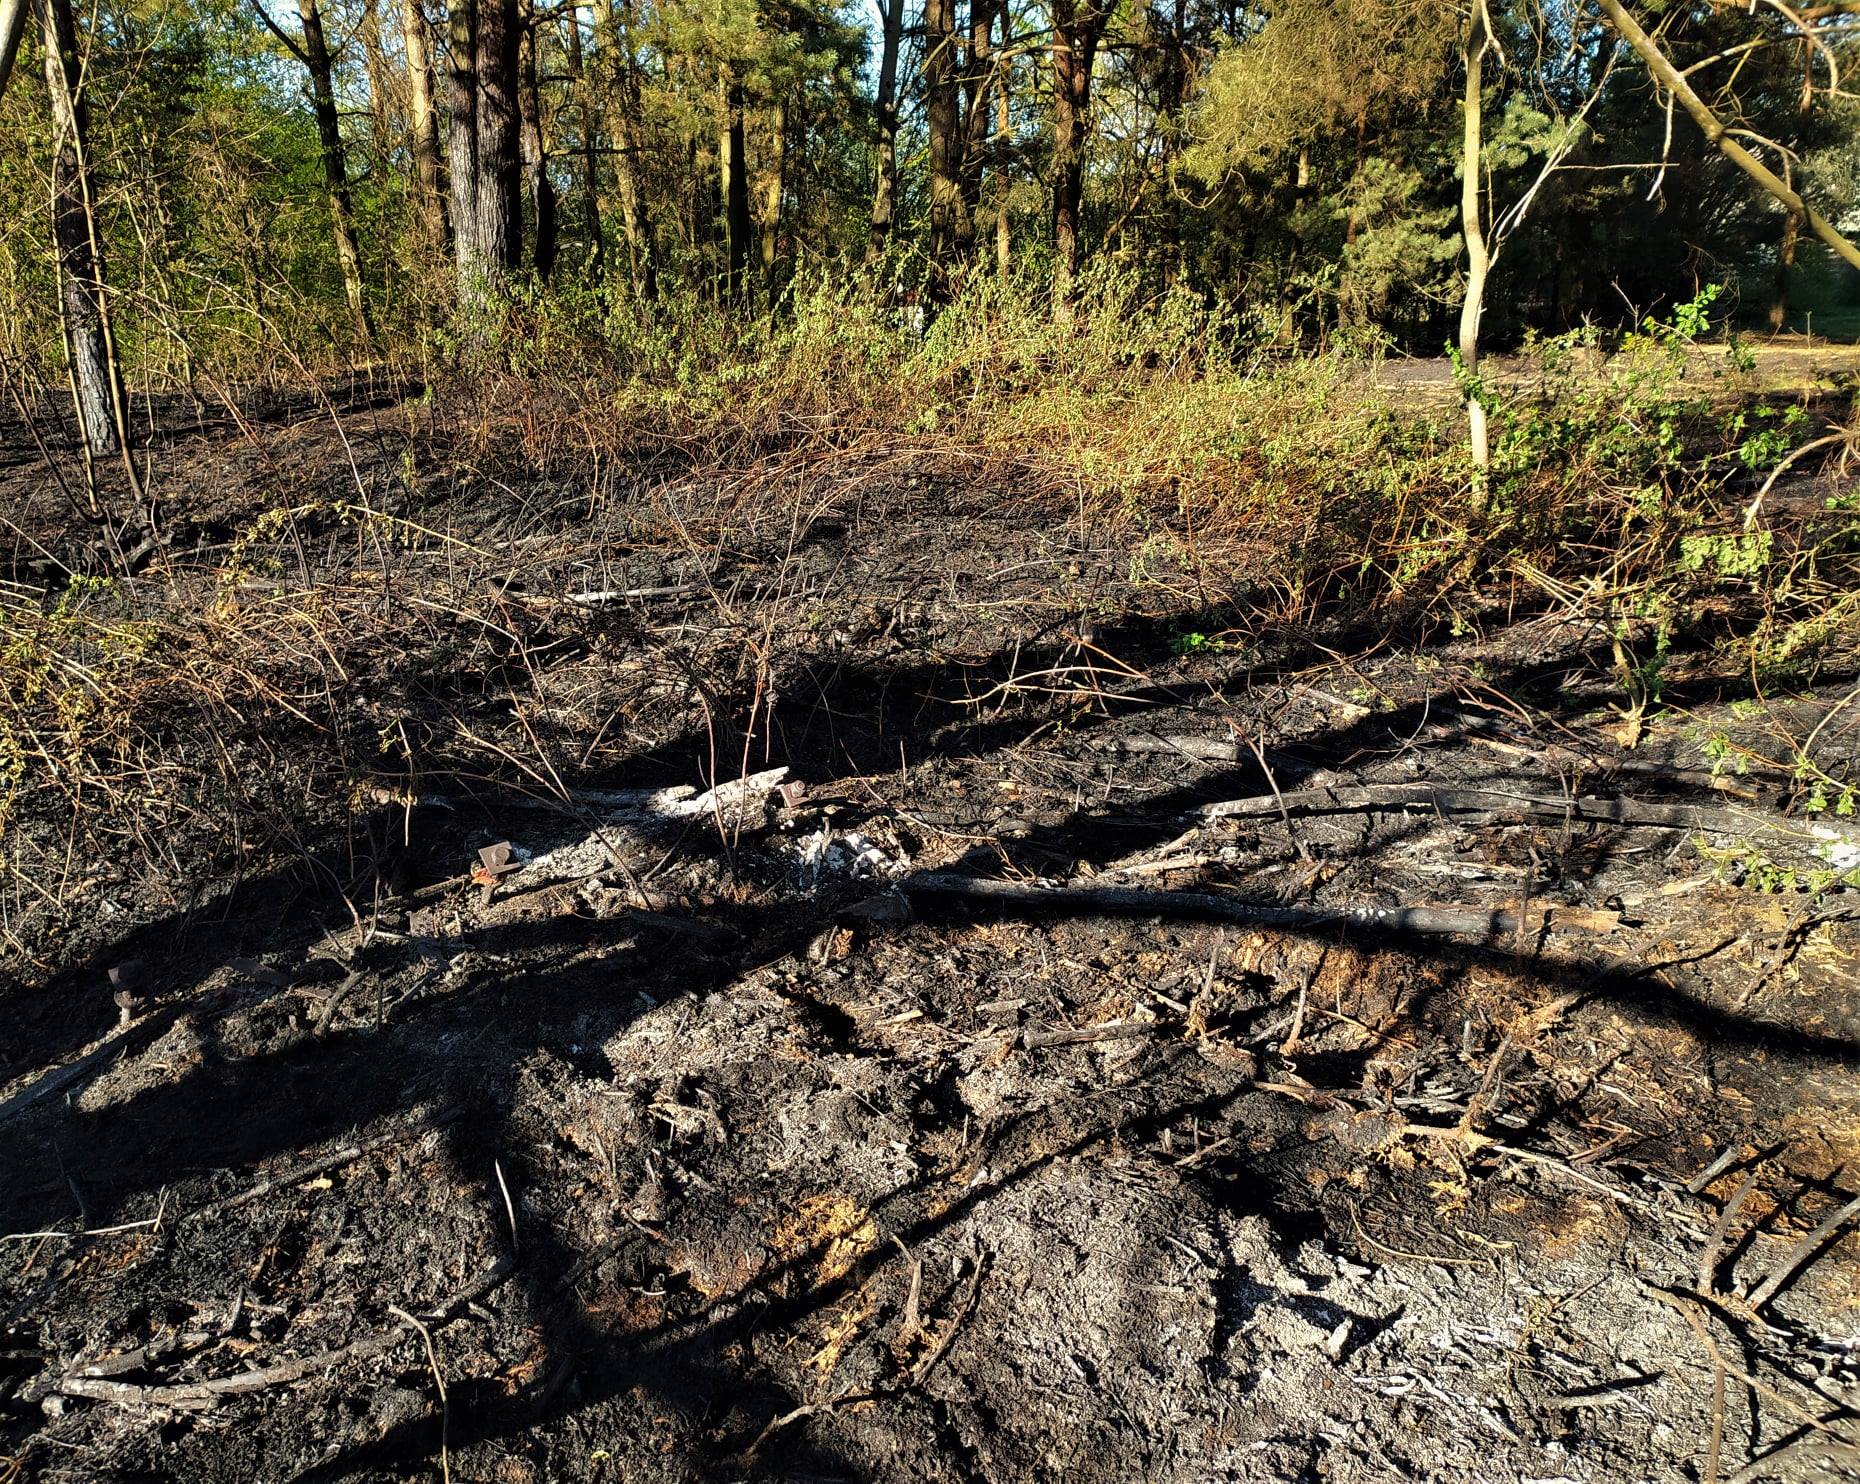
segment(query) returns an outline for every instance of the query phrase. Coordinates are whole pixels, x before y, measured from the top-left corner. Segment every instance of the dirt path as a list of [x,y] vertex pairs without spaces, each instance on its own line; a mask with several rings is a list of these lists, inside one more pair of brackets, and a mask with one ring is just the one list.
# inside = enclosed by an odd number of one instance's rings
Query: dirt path
[[[472,496],[473,542],[544,552],[455,649],[405,643],[365,678],[409,717],[439,707],[526,764],[366,789],[302,804],[290,841],[238,874],[98,870],[83,907],[34,940],[47,967],[7,989],[0,1136],[0,1479],[543,1479],[1578,1480],[1838,1477],[1860,1439],[1860,1240],[1853,1235],[1860,1023],[1852,894],[1762,893],[1738,883],[1752,827],[1780,862],[1849,843],[1801,838],[1786,775],[1709,786],[1708,738],[1761,745],[1766,725],[1699,656],[1673,658],[1668,708],[1624,751],[1599,627],[1567,614],[1447,634],[1243,629],[1236,608],[1188,606],[1111,535],[1055,525],[983,488],[923,487],[882,467],[811,503],[809,520],[737,500],[707,559],[638,531],[677,494],[655,484],[592,506],[543,487]],[[336,527],[302,549],[330,614],[371,581]],[[1782,722],[1860,740],[1849,677],[1828,675]],[[443,548],[409,557],[415,592],[482,590]],[[1629,798],[1652,814],[1623,826],[1540,801]],[[253,602],[283,602],[287,568]],[[1273,800],[1215,818],[1206,804]]]
[[[1844,402],[1860,378],[1860,347],[1787,335],[1747,340],[1740,344],[1753,363],[1750,371],[1733,379],[1740,388],[1788,398],[1834,395]],[[1457,397],[1452,366],[1446,357],[1403,358],[1378,362],[1370,375],[1370,384],[1379,391],[1429,401],[1450,401]],[[1527,357],[1503,354],[1486,357],[1482,372],[1503,394],[1531,395],[1542,376],[1541,368]],[[1685,383],[1707,391],[1732,372],[1724,346],[1707,343],[1697,346],[1686,368]],[[1606,362],[1596,353],[1592,363],[1598,369]]]

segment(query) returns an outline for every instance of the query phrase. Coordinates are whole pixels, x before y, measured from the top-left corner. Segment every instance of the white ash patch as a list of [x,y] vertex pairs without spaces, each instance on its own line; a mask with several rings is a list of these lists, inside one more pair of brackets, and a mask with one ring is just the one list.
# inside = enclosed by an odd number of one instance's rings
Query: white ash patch
[[902,851],[891,852],[878,842],[857,831],[835,831],[827,824],[795,840],[792,845],[798,867],[811,887],[829,879],[856,880],[893,880],[905,874],[912,864]]

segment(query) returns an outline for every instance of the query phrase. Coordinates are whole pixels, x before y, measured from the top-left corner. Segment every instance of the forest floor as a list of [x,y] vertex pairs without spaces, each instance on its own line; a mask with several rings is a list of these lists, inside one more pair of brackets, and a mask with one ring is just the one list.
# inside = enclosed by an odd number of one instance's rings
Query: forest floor
[[[1860,1472],[1860,918],[1852,891],[1759,890],[1788,868],[1860,853],[1860,827],[1801,816],[1777,736],[1860,748],[1852,666],[1767,698],[1709,650],[1669,655],[1661,703],[1627,717],[1605,620],[1497,588],[1459,620],[1264,624],[1243,566],[1217,599],[1115,530],[886,453],[695,474],[646,461],[588,482],[448,455],[457,430],[392,396],[354,398],[338,428],[311,403],[178,429],[156,456],[169,543],[130,588],[181,623],[230,612],[231,726],[190,690],[124,775],[121,850],[72,849],[68,811],[28,801],[13,826],[0,1009],[0,1480],[1614,1480],[1836,1478]],[[23,531],[7,582],[24,594],[75,538],[30,444],[0,456],[0,501]],[[236,838],[194,824],[211,778],[248,788]],[[288,486],[299,504],[261,563],[240,531]],[[1816,500],[1782,501],[1774,520],[1815,519]],[[315,500],[373,502],[360,522]],[[1716,778],[1727,745],[1756,762]]]

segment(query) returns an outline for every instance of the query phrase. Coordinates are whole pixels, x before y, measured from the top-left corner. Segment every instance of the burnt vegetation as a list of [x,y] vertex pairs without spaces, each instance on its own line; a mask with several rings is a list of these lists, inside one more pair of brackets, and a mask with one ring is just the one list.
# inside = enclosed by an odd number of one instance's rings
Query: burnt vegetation
[[1860,1458],[1859,1180],[1860,540],[1851,485],[1850,208],[1852,6],[1499,4],[791,6],[300,3],[296,10],[0,3],[0,522],[0,1480],[1838,1478]]

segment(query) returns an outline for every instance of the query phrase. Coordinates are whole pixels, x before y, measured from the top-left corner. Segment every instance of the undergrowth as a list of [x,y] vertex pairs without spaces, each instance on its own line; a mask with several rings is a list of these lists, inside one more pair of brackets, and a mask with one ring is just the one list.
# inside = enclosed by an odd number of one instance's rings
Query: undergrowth
[[[980,491],[1127,551],[1126,582],[1176,610],[1195,654],[1213,649],[1211,613],[1250,633],[1373,612],[1459,633],[1537,612],[1582,620],[1610,636],[1625,741],[1663,704],[1673,654],[1704,649],[1761,695],[1851,664],[1860,624],[1860,540],[1852,516],[1777,520],[1744,506],[1748,486],[1785,462],[1827,415],[1753,395],[1738,348],[1701,350],[1710,295],[1643,329],[1604,365],[1583,333],[1527,345],[1521,374],[1461,387],[1493,408],[1494,462],[1483,475],[1468,462],[1456,398],[1378,393],[1365,363],[1277,356],[1226,311],[1181,292],[1146,301],[1130,278],[1103,267],[1086,274],[1066,315],[1028,285],[982,280],[932,319],[887,300],[874,277],[803,277],[779,312],[752,318],[692,297],[646,306],[576,292],[524,293],[434,342],[425,401],[437,432],[356,452],[354,497],[305,499],[282,481],[207,568],[172,566],[114,580],[79,577],[46,593],[0,587],[0,838],[14,906],[63,903],[90,855],[123,846],[184,873],[175,840],[288,831],[308,801],[342,816],[417,795],[428,778],[497,780],[546,794],[599,762],[615,709],[652,684],[673,684],[698,727],[763,695],[777,633],[718,594],[715,634],[656,648],[672,679],[653,681],[603,634],[567,624],[547,596],[598,549],[660,545],[704,565],[751,528],[796,531],[881,484]],[[571,495],[519,530],[473,516],[474,502],[515,482]],[[1848,798],[1848,766],[1806,750],[1797,772],[1816,800]]]

